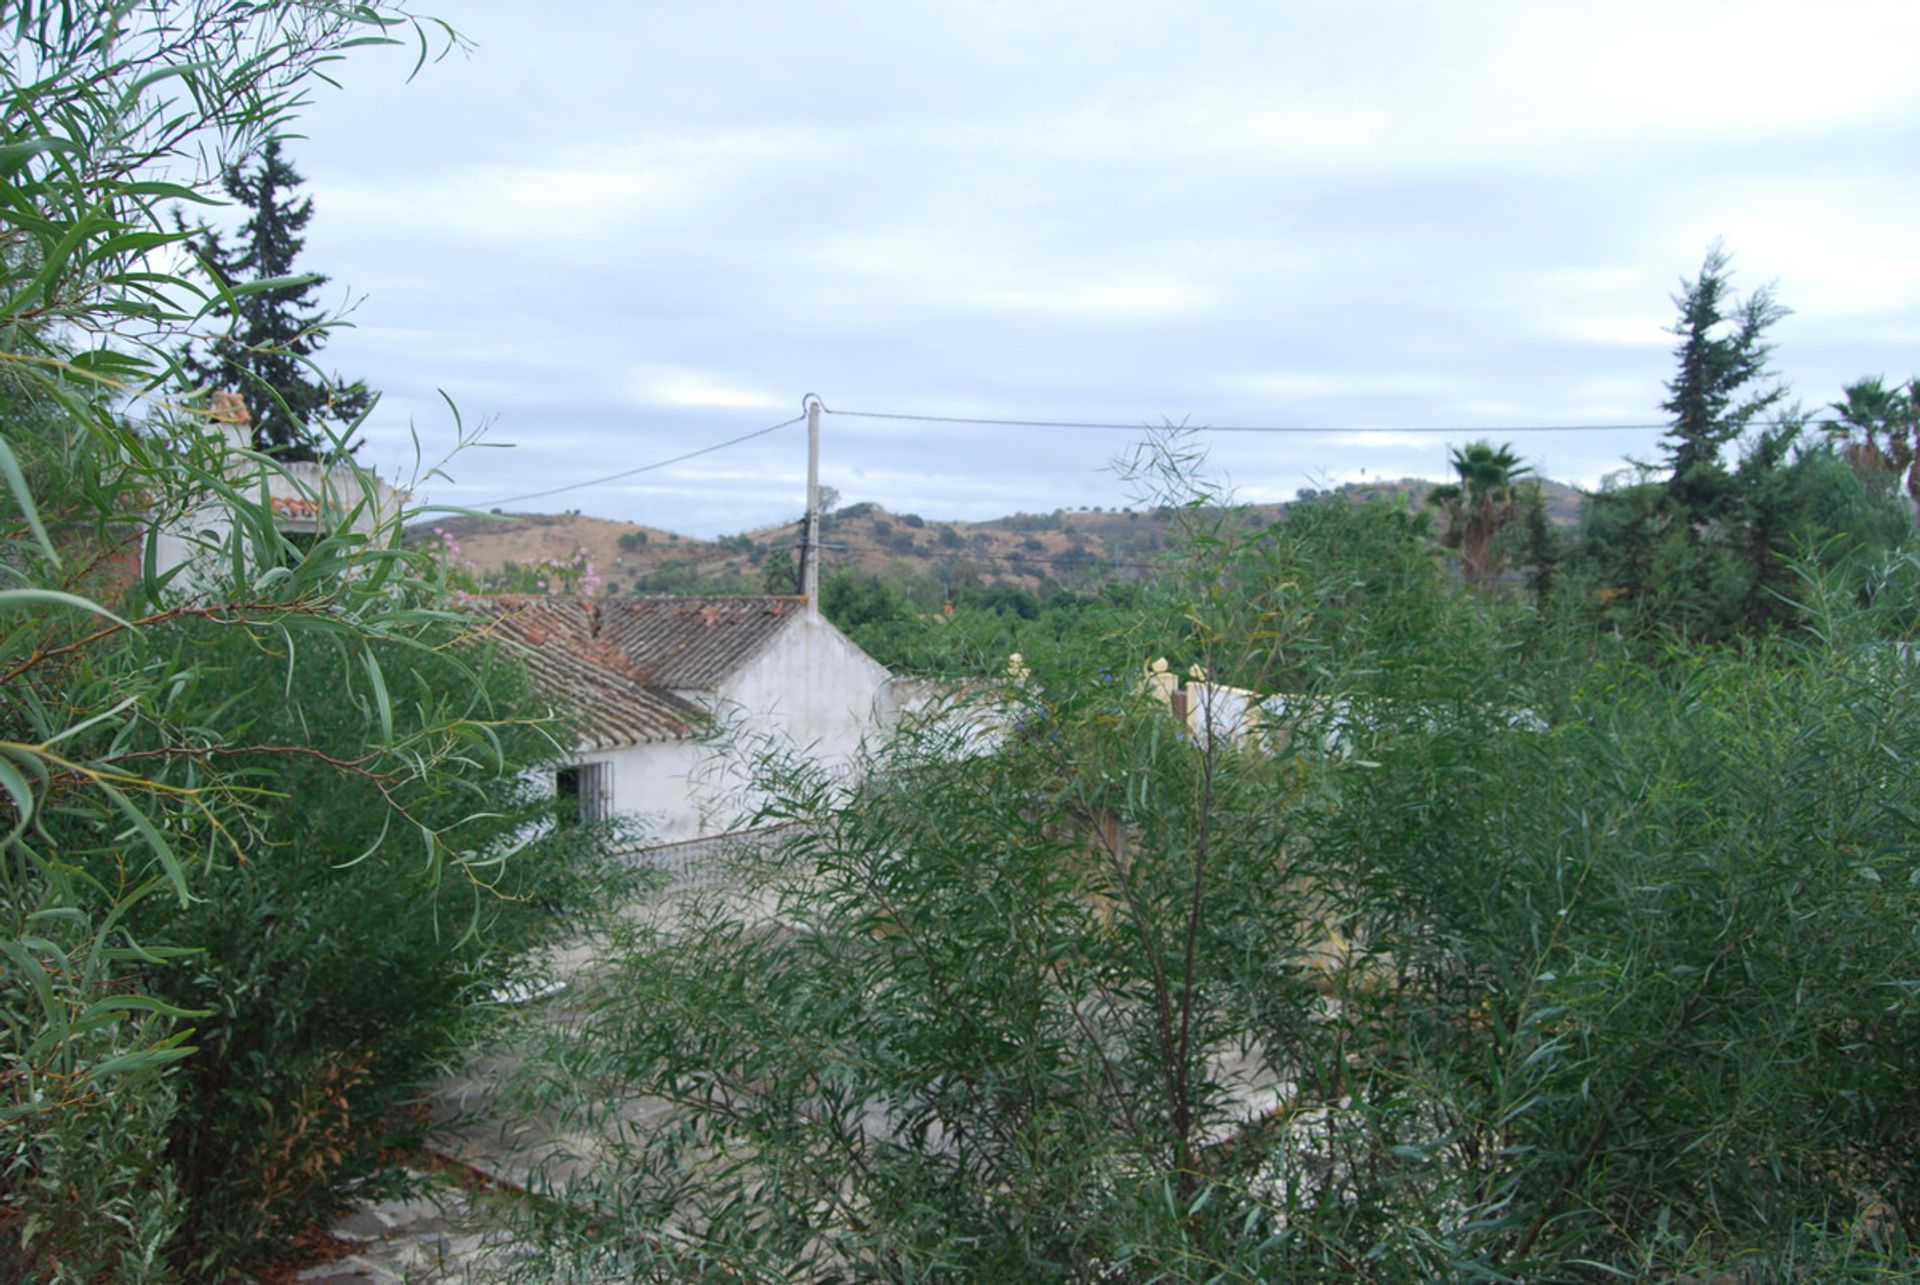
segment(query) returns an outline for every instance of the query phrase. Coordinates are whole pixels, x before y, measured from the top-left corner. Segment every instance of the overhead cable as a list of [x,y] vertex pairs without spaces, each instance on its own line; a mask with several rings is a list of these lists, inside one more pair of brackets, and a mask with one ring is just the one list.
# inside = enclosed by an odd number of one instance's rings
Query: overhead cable
[[661,469],[755,439],[803,422],[805,418],[804,414],[773,425],[666,459],[596,478],[531,493],[523,494],[483,503],[480,507],[495,507],[554,495],[598,485]]
[[[1231,425],[1168,423],[1159,428],[1202,432],[1264,434],[1476,434],[1496,436],[1512,433],[1638,432],[1667,429],[1670,425],[1662,422],[1639,423],[1579,424],[1395,426],[1389,425]],[[1012,427],[1111,430],[1138,432],[1157,428],[1141,422],[1078,421],[923,414],[901,412],[838,410],[823,404],[823,412],[834,416],[883,420]]]

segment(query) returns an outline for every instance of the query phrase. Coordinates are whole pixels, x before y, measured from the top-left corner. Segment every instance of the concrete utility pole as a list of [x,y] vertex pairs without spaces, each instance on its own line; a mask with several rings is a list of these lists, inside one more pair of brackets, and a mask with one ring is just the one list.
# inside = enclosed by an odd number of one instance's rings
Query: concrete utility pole
[[801,592],[807,600],[809,616],[818,617],[819,567],[819,457],[821,400],[810,393],[804,400],[808,431],[808,474],[805,533],[802,556]]

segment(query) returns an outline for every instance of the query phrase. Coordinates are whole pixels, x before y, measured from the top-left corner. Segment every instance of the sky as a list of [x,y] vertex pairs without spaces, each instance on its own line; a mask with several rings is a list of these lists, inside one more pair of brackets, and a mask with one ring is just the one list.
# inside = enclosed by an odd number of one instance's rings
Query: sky
[[[1674,294],[1721,239],[1740,294],[1769,285],[1793,313],[1772,331],[1777,375],[1814,410],[1860,375],[1920,375],[1920,78],[1920,4],[1893,2],[1611,4],[985,1],[903,4],[713,0],[554,5],[449,0],[441,12],[471,44],[408,78],[409,52],[360,50],[315,97],[288,149],[316,205],[299,267],[328,274],[327,303],[351,310],[321,362],[383,391],[361,457],[436,505],[601,515],[708,537],[796,519],[805,508],[806,432],[799,424],[624,480],[585,485],[796,418],[808,393],[823,399],[821,479],[850,501],[951,520],[1152,500],[1117,464],[1153,425],[1326,427],[1334,433],[1202,433],[1208,480],[1256,503],[1358,478],[1446,475],[1448,449],[1481,437],[1510,442],[1542,474],[1585,486],[1658,451],[1659,429],[1526,433],[1522,426],[1657,425],[1672,364]],[[1122,425],[1114,430],[857,417],[858,412]]]

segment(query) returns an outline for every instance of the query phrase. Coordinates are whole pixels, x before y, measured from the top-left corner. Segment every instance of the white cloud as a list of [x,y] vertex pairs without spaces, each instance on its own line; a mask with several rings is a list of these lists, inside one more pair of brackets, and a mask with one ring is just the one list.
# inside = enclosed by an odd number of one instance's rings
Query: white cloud
[[1462,390],[1463,382],[1458,376],[1433,372],[1402,370],[1324,372],[1292,371],[1248,373],[1228,376],[1212,381],[1216,387],[1235,394],[1281,400],[1299,398],[1326,399],[1394,396],[1438,399]]
[[[611,384],[622,401],[635,405],[714,409],[743,409],[772,410],[797,400],[783,391],[777,395],[728,374],[659,363],[629,363],[615,372]],[[716,432],[717,437],[736,435]]]
[[985,310],[1024,313],[1096,323],[1112,321],[1126,322],[1175,318],[1205,311],[1213,301],[1211,292],[1191,280],[1156,274],[1121,274],[1108,279],[1057,280],[1043,284],[996,287],[973,291],[960,301]]
[[1650,346],[1670,347],[1675,339],[1667,328],[1671,320],[1655,320],[1652,315],[1632,316],[1586,316],[1570,310],[1562,309],[1544,325],[1548,332],[1577,342],[1632,347]]

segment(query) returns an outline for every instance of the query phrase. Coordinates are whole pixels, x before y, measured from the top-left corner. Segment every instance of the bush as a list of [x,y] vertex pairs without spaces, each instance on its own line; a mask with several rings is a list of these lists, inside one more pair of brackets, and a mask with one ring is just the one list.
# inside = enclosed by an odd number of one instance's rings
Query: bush
[[[779,931],[709,899],[637,933],[581,1037],[555,1048],[584,1115],[611,1124],[638,1102],[675,1104],[665,1124],[612,1150],[572,1194],[589,1213],[556,1221],[580,1272],[833,1279],[853,1265],[887,1278],[1378,1279],[1869,1276],[1913,1271],[1920,1193],[1909,1158],[1920,1141],[1920,902],[1910,805],[1920,753],[1920,671],[1886,648],[1883,609],[1857,614],[1847,584],[1811,572],[1798,591],[1815,629],[1734,649],[1673,644],[1655,666],[1621,643],[1500,600],[1479,601],[1438,571],[1420,519],[1399,506],[1310,505],[1265,530],[1234,511],[1186,504],[1187,552],[1119,631],[1085,628],[968,708],[935,711],[875,757],[857,786],[773,763],[774,817],[800,822],[780,852],[747,873]],[[1194,736],[1135,688],[1132,665],[1165,641],[1177,660],[1279,694],[1257,736]]]
[[[5,323],[0,332],[0,1008],[0,1276],[25,1280],[219,1279],[239,1270],[248,1250],[345,1196],[339,1184],[373,1172],[379,1130],[474,1011],[475,997],[583,888],[591,842],[559,833],[514,852],[520,773],[556,749],[513,667],[453,644],[464,626],[447,604],[446,569],[401,539],[405,514],[342,513],[323,534],[290,538],[278,530],[257,457],[239,457],[210,425],[206,391],[177,388],[171,351],[223,301],[195,314],[192,284],[158,275],[187,235],[160,208],[213,192],[220,169],[287,127],[316,74],[358,44],[439,29],[384,3],[339,7],[212,0],[192,7],[22,4],[11,16],[4,90]],[[160,539],[207,527],[181,569],[164,564]]]
[[[281,801],[256,819],[243,861],[220,862],[203,874],[198,901],[187,907],[149,902],[131,920],[142,943],[193,951],[190,965],[153,972],[149,989],[172,1005],[205,1013],[195,1024],[199,1049],[173,1081],[178,1105],[167,1151],[184,1203],[172,1255],[189,1276],[216,1275],[222,1267],[277,1248],[338,1209],[344,1192],[395,1179],[394,1152],[419,1142],[426,1121],[411,1110],[440,1068],[500,1011],[488,995],[518,979],[528,953],[577,913],[625,886],[606,859],[603,833],[553,824],[553,800],[526,769],[554,760],[558,746],[518,665],[461,638],[452,622],[411,646],[374,648],[375,660],[426,689],[467,692],[474,739],[464,762],[446,765],[432,781],[394,782],[332,766],[353,760],[382,735],[376,713],[350,696],[355,662],[327,651],[309,655],[288,684],[282,659],[202,638],[207,670],[235,690],[266,696],[244,719],[255,744],[288,744],[297,730],[309,754],[237,756],[233,766]],[[459,873],[446,872],[436,850],[472,853]]]

